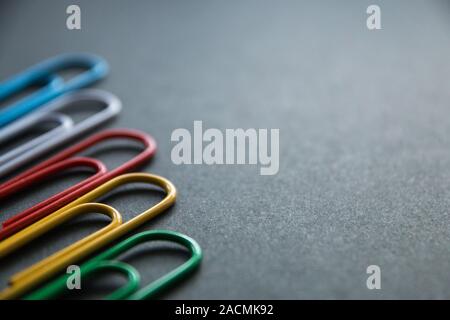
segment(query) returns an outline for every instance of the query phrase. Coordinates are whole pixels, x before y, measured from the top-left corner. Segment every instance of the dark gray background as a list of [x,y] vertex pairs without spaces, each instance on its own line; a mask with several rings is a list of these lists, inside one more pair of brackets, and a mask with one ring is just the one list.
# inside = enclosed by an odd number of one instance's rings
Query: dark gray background
[[[201,271],[163,298],[448,298],[450,294],[450,231],[449,210],[450,147],[449,86],[450,62],[450,4],[445,1],[179,1],[2,1],[0,5],[0,78],[5,78],[41,60],[62,52],[85,51],[101,55],[110,62],[111,72],[97,87],[109,90],[122,98],[124,108],[118,119],[108,126],[141,129],[153,135],[159,144],[158,155],[144,170],[162,175],[172,180],[180,192],[175,207],[142,229],[167,228],[183,232],[195,238],[205,251]],[[280,172],[275,176],[260,176],[257,166],[175,166],[170,159],[170,133],[177,128],[192,128],[194,120],[202,120],[206,128],[280,128]],[[92,219],[68,227],[33,244],[31,248],[2,261],[0,278],[4,284],[11,274],[102,225],[106,221]],[[186,259],[177,251],[164,250],[154,255],[144,254],[133,260],[148,281]],[[79,179],[76,175],[2,202],[2,217],[7,217]],[[159,198],[145,190],[130,189],[131,194],[117,193],[108,201],[129,217]],[[68,31],[65,26],[66,5],[78,3],[82,10],[82,31]],[[367,5],[380,4],[382,12],[382,31],[368,31],[365,22]],[[366,266],[378,264],[382,271],[382,291],[366,289]],[[133,152],[117,150],[103,154],[107,164],[119,163]],[[97,298],[103,291],[98,288],[90,293]]]

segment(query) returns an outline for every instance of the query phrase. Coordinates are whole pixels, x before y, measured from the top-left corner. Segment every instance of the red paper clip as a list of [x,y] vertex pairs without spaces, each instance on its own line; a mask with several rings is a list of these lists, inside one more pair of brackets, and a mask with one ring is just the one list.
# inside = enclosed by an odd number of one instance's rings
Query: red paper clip
[[[139,131],[126,129],[116,129],[112,130],[107,130],[92,136],[81,142],[64,150],[58,154],[48,159],[19,175],[6,182],[0,186],[0,198],[3,198],[42,180],[50,174],[54,174],[73,166],[77,163],[92,166],[98,166],[98,172],[93,176],[12,217],[1,224],[3,228],[0,232],[0,240],[4,239],[55,211],[96,187],[117,176],[134,170],[138,167],[142,165],[152,157],[156,151],[156,143],[153,138],[145,133]],[[94,159],[83,157],[72,157],[75,155],[100,142],[111,139],[116,139],[119,138],[125,138],[139,141],[143,144],[144,150],[132,159],[109,172],[100,161]]]

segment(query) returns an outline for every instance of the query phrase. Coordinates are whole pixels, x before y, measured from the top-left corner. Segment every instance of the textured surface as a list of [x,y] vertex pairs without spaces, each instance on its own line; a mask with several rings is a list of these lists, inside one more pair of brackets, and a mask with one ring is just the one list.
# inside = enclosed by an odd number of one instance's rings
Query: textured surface
[[[65,27],[65,11],[68,1],[3,1],[0,5],[0,78],[5,78],[40,60],[62,52],[85,51],[100,54],[109,61],[113,72],[98,87],[112,91],[124,101],[124,111],[109,127],[130,127],[147,131],[157,139],[160,147],[156,158],[145,170],[160,174],[172,180],[180,192],[175,208],[144,227],[176,229],[197,239],[204,250],[205,258],[200,272],[181,286],[167,294],[167,298],[450,298],[450,221],[449,217],[450,139],[450,94],[448,79],[450,72],[450,7],[446,1],[381,1],[383,31],[369,32],[365,25],[365,10],[372,1],[270,1],[250,1],[135,1],[126,5],[121,1],[78,1],[82,10],[82,31],[68,31]],[[174,166],[170,159],[170,134],[176,128],[192,128],[193,120],[203,120],[205,128],[280,128],[280,170],[277,176],[259,176],[256,166]],[[0,265],[0,279],[3,285],[12,273],[101,225],[101,220],[79,222],[47,237]],[[2,216],[6,217],[80,178],[72,174],[55,185],[48,185],[2,203]],[[159,258],[137,255],[134,260],[147,281],[183,260],[183,255],[164,250]],[[115,205],[128,217],[149,205],[148,191],[132,189],[132,194],[117,193],[106,202]],[[369,291],[366,287],[366,266],[378,264],[382,271],[382,291]],[[128,150],[115,150],[102,154],[108,164],[118,163],[131,154]]]

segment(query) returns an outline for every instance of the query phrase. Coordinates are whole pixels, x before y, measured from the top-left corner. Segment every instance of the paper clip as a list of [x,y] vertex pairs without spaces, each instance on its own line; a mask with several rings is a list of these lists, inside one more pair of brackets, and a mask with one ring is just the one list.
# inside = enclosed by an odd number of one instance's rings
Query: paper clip
[[[202,252],[200,247],[194,239],[180,233],[166,230],[154,230],[140,233],[130,237],[80,266],[80,274],[81,280],[87,279],[97,272],[105,270],[109,270],[121,272],[128,278],[128,282],[122,287],[118,289],[106,297],[107,300],[116,300],[120,299],[137,300],[149,299],[154,297],[191,273],[199,266],[202,259]],[[172,242],[179,244],[185,247],[189,250],[190,256],[189,260],[170,272],[148,285],[140,289],[140,275],[136,269],[128,264],[115,259],[121,254],[133,247],[147,241],[160,241],[160,240]],[[67,291],[67,280],[70,275],[63,275],[23,298],[30,300],[54,299]]]
[[28,226],[83,195],[100,185],[117,176],[134,170],[142,165],[152,157],[156,151],[156,142],[147,134],[136,130],[122,129],[112,129],[98,133],[46,160],[1,185],[0,186],[0,199],[11,195],[32,185],[45,179],[49,175],[41,172],[43,170],[48,170],[54,173],[70,166],[65,161],[70,159],[74,159],[73,156],[103,141],[118,138],[125,138],[138,141],[143,145],[144,150],[132,159],[119,166],[111,171],[103,170],[97,162],[98,170],[97,175],[81,182],[57,194],[18,214],[3,222],[0,232],[0,240],[4,239],[9,236]]
[[[117,115],[121,109],[121,102],[116,96],[108,92],[100,90],[88,89],[69,93],[62,96],[41,107],[39,111],[31,113],[23,117],[4,128],[0,130],[0,144],[10,140],[45,121],[53,120],[61,125],[48,132],[8,152],[0,157],[0,177],[10,173],[27,163],[38,158],[53,149],[102,124]],[[76,124],[72,120],[69,116],[57,113],[72,104],[81,102],[92,102],[104,105],[103,109],[90,117]]]
[[[15,168],[20,166],[21,164],[16,165],[14,164],[10,170],[4,166],[9,161],[13,161],[25,153],[53,138],[58,136],[69,129],[73,126],[73,122],[71,118],[65,115],[57,113],[52,113],[41,117],[41,125],[46,122],[51,123],[57,123],[56,127],[36,138],[0,156],[0,176],[7,174]],[[14,123],[0,130],[0,145],[16,138],[16,135],[6,131],[16,123]]]
[[[103,59],[95,55],[83,53],[75,54],[64,54],[47,59],[8,79],[0,84],[0,100],[4,99],[32,85],[45,83],[45,86],[34,93],[4,108],[0,113],[0,128],[12,122],[26,114],[38,108],[49,101],[60,95],[89,85],[104,77],[108,71],[108,65]],[[75,76],[68,81],[64,81],[59,77],[54,74],[69,68],[86,68],[87,70]]]
[[[144,173],[132,173],[119,176],[107,182],[67,205],[12,236],[0,242],[0,259],[4,257],[50,230],[77,215],[89,212],[96,212],[108,215],[112,218],[112,222],[106,227],[59,251],[11,277],[7,288],[0,292],[0,299],[14,299],[23,295],[49,279],[69,265],[78,262],[153,218],[173,205],[176,199],[176,188],[169,180],[156,175]],[[120,213],[110,206],[91,202],[122,185],[130,183],[145,183],[158,186],[164,190],[166,195],[160,202],[123,224]]]

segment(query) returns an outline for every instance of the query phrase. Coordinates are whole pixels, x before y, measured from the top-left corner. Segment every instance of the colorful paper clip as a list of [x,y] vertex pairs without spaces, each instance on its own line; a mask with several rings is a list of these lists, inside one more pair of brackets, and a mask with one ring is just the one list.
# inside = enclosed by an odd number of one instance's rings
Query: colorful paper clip
[[[144,173],[132,173],[119,176],[107,182],[67,205],[12,236],[0,242],[0,259],[4,257],[59,225],[75,216],[86,213],[100,213],[110,216],[112,220],[109,225],[98,231],[59,251],[11,277],[7,288],[0,292],[0,299],[14,299],[22,296],[51,278],[68,266],[78,262],[145,223],[172,206],[176,199],[176,188],[169,180],[156,175]],[[160,202],[123,224],[121,214],[111,206],[92,202],[116,188],[128,183],[145,183],[158,186],[164,190],[166,195]]]
[[[34,184],[39,183],[51,175],[74,166],[87,166],[95,169],[97,173],[85,180],[35,205],[3,222],[0,232],[0,240],[8,237],[60,208],[113,178],[125,173],[130,172],[142,165],[152,157],[156,151],[156,142],[147,134],[139,131],[126,129],[116,129],[112,130],[106,130],[100,133],[96,134],[77,144],[64,150],[58,154],[46,160],[8,181],[0,185],[0,199],[7,197]],[[105,166],[97,160],[85,157],[77,158],[73,156],[103,141],[118,138],[124,138],[134,140],[139,142],[143,145],[144,149],[140,154],[116,168],[110,171],[106,170]]]
[[[28,113],[39,108],[44,104],[57,97],[68,92],[85,87],[104,77],[108,71],[108,64],[101,58],[91,54],[81,53],[76,54],[63,54],[49,59],[35,65],[5,81],[0,84],[0,100],[5,99],[33,85],[43,84],[44,86],[28,96],[8,106],[0,111],[0,128],[14,121]],[[84,68],[88,69],[67,81],[65,81],[55,73],[72,68]]]
[[[121,299],[136,300],[151,299],[190,274],[199,266],[202,259],[202,252],[200,247],[195,240],[185,235],[176,232],[164,230],[145,231],[144,232],[134,235],[102,253],[80,266],[80,279],[84,282],[95,273],[105,270],[117,271],[124,274],[128,279],[126,284],[106,297],[107,300],[116,300]],[[140,275],[136,269],[129,264],[116,260],[119,255],[141,243],[148,241],[160,241],[162,240],[177,243],[189,249],[190,259],[172,271],[146,286],[140,289]],[[67,288],[67,282],[69,275],[65,274],[39,289],[24,297],[29,300],[39,300],[56,298],[62,294],[70,291]]]
[[[52,121],[60,124],[59,126],[40,136],[0,156],[0,177],[8,174],[57,147],[98,126],[116,116],[121,111],[121,102],[116,96],[108,92],[100,90],[87,89],[69,93],[58,98],[43,106],[36,112],[31,113],[12,123],[4,128],[0,129],[0,144],[11,140],[30,129],[46,121]],[[82,102],[87,102],[104,105],[103,109],[95,114],[75,124],[69,116],[57,113],[58,111],[62,111],[70,105]]]

